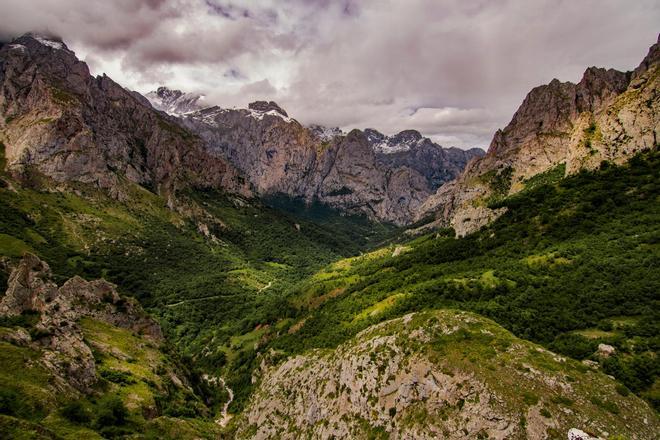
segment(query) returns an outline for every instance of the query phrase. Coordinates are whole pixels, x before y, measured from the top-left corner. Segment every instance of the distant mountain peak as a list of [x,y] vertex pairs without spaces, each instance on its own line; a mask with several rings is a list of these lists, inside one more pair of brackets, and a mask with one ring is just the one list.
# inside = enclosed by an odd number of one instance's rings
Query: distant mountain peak
[[198,102],[203,99],[203,95],[182,92],[181,90],[167,88],[169,87],[161,86],[154,91],[148,93],[144,96],[149,100],[153,107],[172,115],[178,116],[202,109],[204,107]]
[[256,101],[249,104],[248,107],[251,111],[252,110],[265,113],[272,111],[274,111],[284,116],[284,117],[288,117],[287,112],[281,108],[278,104],[273,101]]
[[366,129],[364,132],[367,138],[371,144],[375,152],[385,154],[391,154],[405,152],[415,148],[420,144],[428,140],[430,142],[429,138],[424,138],[418,130],[405,130],[391,136],[385,135],[373,129]]
[[317,124],[312,124],[307,127],[316,137],[323,141],[329,141],[338,136],[343,136],[345,133],[338,127],[329,127]]
[[27,33],[18,39],[30,38],[37,41],[43,45],[54,49],[61,50],[68,50],[67,46],[66,46],[61,38],[56,36],[36,33]]

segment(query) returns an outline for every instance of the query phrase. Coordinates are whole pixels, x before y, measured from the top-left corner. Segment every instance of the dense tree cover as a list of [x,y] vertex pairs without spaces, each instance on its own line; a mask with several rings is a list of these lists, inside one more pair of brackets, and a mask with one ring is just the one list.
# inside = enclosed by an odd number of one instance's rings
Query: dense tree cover
[[[343,271],[330,267],[318,277],[300,285],[290,298],[292,304],[299,305],[298,320],[305,319],[303,326],[293,334],[286,334],[274,340],[271,346],[286,353],[294,353],[314,347],[333,347],[371,324],[410,312],[430,308],[454,307],[475,311],[493,319],[521,337],[544,344],[561,353],[580,359],[591,357],[600,341],[614,345],[619,353],[605,364],[606,370],[620,379],[632,390],[656,402],[658,373],[656,358],[660,333],[657,325],[660,282],[660,154],[656,151],[634,157],[627,166],[602,165],[600,170],[585,171],[555,183],[542,183],[496,203],[508,210],[500,219],[477,233],[460,239],[426,236],[407,244],[413,249],[394,257],[392,249],[378,256],[350,260]],[[343,294],[326,299],[319,308],[301,306],[300,298],[312,295],[321,297],[342,288]]]

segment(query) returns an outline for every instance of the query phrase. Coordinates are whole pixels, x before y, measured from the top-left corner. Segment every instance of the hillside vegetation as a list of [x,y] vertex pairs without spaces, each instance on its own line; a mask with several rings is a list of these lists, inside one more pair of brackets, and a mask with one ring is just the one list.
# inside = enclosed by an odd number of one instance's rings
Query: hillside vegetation
[[[604,371],[618,378],[628,389],[646,398],[658,408],[660,396],[657,356],[660,340],[658,294],[660,287],[660,156],[657,150],[636,157],[626,166],[602,165],[600,170],[580,173],[563,180],[551,179],[552,174],[529,180],[529,188],[497,203],[496,207],[507,207],[507,213],[491,225],[468,237],[455,239],[450,231],[441,231],[362,255],[333,263],[300,284],[289,297],[289,303],[297,310],[294,322],[285,334],[271,342],[270,346],[287,354],[299,353],[312,348],[334,348],[370,325],[414,311],[438,308],[456,308],[473,311],[493,319],[518,336],[542,344],[555,351],[575,358],[600,360]],[[595,353],[600,343],[610,344],[617,350],[613,356],[597,359]]]
[[[96,397],[57,396],[47,384],[49,375],[29,360],[40,357],[34,349],[3,343],[3,371],[22,369],[21,380],[10,386],[11,375],[5,377],[2,431],[15,434],[28,430],[66,437],[100,431],[99,421],[90,415],[106,410],[123,420],[104,429],[104,436],[120,436],[141,430],[157,437],[216,437],[223,430],[213,422],[229,398],[228,389],[201,379],[203,374],[224,378],[233,395],[229,413],[253,411],[268,384],[269,371],[285,366],[297,355],[316,356],[314,349],[336,349],[370,326],[414,312],[441,309],[461,309],[486,316],[516,335],[571,358],[600,362],[598,367],[569,362],[582,376],[597,368],[619,380],[608,384],[607,397],[591,379],[580,382],[580,394],[597,416],[629,432],[619,421],[627,405],[641,405],[632,394],[637,394],[658,408],[658,305],[660,249],[660,154],[657,150],[639,155],[622,167],[603,163],[600,169],[561,179],[561,173],[551,171],[528,180],[525,189],[511,197],[491,200],[492,207],[506,207],[507,213],[480,232],[458,239],[448,229],[410,239],[393,228],[342,215],[320,205],[306,206],[297,201],[278,197],[262,202],[215,192],[188,191],[177,195],[179,202],[174,210],[160,197],[132,183],[124,182],[128,199],[119,201],[81,184],[56,184],[36,172],[21,182],[0,174],[0,253],[4,256],[0,284],[4,292],[10,268],[25,251],[35,253],[50,264],[58,284],[76,274],[88,279],[103,277],[117,284],[121,293],[136,297],[161,324],[171,346],[151,347],[125,331],[86,319],[80,323],[89,342],[106,348],[95,353],[104,387]],[[529,406],[550,415],[547,433],[564,426],[561,401],[539,393]],[[155,358],[185,373],[194,386],[189,395],[170,387]],[[358,420],[360,432],[382,435],[379,423],[366,425]],[[229,434],[249,428],[242,415],[229,425]],[[30,329],[29,315],[22,321],[2,322],[4,333],[18,325]],[[596,351],[602,342],[614,346],[615,354],[599,355]],[[478,340],[475,353],[490,350],[491,342]],[[71,406],[73,420],[55,408]],[[532,369],[547,373],[546,364],[534,364]],[[413,409],[405,419],[415,426]],[[81,411],[83,422],[74,421]]]

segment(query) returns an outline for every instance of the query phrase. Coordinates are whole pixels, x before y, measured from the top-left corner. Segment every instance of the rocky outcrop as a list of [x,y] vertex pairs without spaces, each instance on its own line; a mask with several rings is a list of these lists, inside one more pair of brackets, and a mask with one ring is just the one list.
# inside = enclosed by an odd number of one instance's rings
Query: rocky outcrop
[[635,72],[621,72],[592,67],[587,69],[581,81],[576,84],[556,80],[531,90],[509,124],[494,135],[486,156],[472,161],[452,186],[445,186],[427,200],[416,214],[418,220],[432,213],[444,224],[453,226],[460,235],[472,232],[498,215],[484,206],[495,197],[501,197],[524,189],[527,179],[564,163],[567,174],[598,167],[603,160],[621,164],[637,152],[657,147],[660,126],[658,88],[659,90],[658,44],[655,44]]
[[35,312],[39,315],[31,336],[21,329],[17,330],[23,345],[34,344],[42,351],[41,362],[52,374],[55,381],[61,387],[69,386],[80,392],[88,392],[97,380],[94,358],[91,349],[84,340],[82,331],[78,323],[81,318],[88,317],[119,327],[129,329],[157,342],[162,341],[162,334],[159,326],[147,316],[135,300],[122,297],[118,294],[114,285],[103,280],[87,281],[79,277],[72,277],[59,288],[52,280],[52,274],[48,265],[35,256],[27,253],[13,270],[9,278],[7,291],[0,301],[0,316],[7,317],[18,316],[27,312]]
[[[604,436],[618,434],[635,440],[653,437],[659,426],[653,410],[637,397],[624,398],[615,391],[616,382],[603,374],[584,370],[578,362],[569,360],[517,338],[487,319],[468,313],[452,311],[437,311],[409,315],[370,327],[334,350],[317,350],[290,358],[278,365],[269,365],[268,356],[262,359],[259,385],[244,413],[239,416],[237,438],[265,439],[270,438],[382,438],[401,439],[528,438],[532,439],[563,438],[575,427]],[[616,415],[598,407],[595,402],[605,402],[618,409]]]
[[34,35],[25,35],[0,48],[0,140],[6,145],[7,169],[18,176],[38,172],[60,181],[77,181],[92,184],[107,190],[117,197],[122,197],[121,180],[126,179],[168,196],[183,187],[213,187],[249,195],[249,188],[235,168],[224,160],[207,152],[202,140],[183,129],[170,117],[155,110],[132,92],[127,91],[106,76],[92,77],[88,69],[63,42]]
[[272,101],[269,102],[265,101],[256,101],[248,104],[248,109],[253,110],[258,112],[267,113],[273,111],[285,117],[289,117],[288,116],[287,112],[282,109],[278,104]]

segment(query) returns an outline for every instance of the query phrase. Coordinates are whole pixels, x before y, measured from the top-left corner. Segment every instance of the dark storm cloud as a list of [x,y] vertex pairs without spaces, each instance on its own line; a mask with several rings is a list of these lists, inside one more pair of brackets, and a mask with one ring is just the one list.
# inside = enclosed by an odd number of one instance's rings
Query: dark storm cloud
[[145,92],[161,83],[206,94],[208,102],[226,106],[244,106],[253,99],[274,99],[302,122],[353,127],[373,127],[389,133],[412,127],[447,144],[486,146],[495,129],[505,125],[530,88],[554,79],[578,81],[586,66],[597,65],[627,70],[634,68],[656,38],[660,21],[660,4],[655,0],[442,0],[166,0],[118,0],[110,1],[70,0],[2,0],[3,19],[0,23],[0,40],[32,30],[60,35],[98,73],[105,72],[127,86]]

